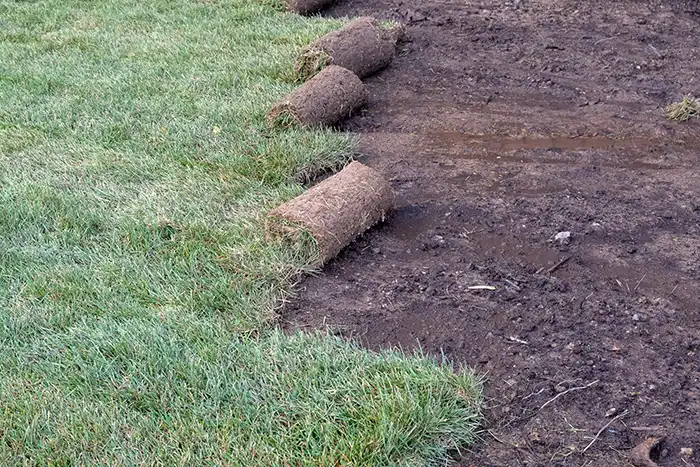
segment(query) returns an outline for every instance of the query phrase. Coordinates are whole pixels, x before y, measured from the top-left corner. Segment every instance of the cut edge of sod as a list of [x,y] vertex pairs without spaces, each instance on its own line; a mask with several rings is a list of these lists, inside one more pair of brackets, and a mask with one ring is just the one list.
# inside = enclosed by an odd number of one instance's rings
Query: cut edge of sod
[[297,83],[302,83],[313,77],[326,67],[332,63],[332,58],[327,52],[321,49],[313,47],[307,47],[300,52],[295,62],[292,73],[293,80]]

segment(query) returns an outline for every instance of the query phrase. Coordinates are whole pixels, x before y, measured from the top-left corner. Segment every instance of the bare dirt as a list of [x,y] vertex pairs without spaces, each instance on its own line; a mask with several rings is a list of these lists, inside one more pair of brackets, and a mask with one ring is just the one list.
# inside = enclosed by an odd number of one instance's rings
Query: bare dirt
[[[396,346],[426,351],[475,368],[487,377],[483,441],[455,461],[464,466],[596,466],[629,465],[629,451],[650,436],[666,436],[655,453],[658,464],[669,467],[700,464],[700,119],[682,125],[664,120],[662,107],[686,94],[700,95],[700,19],[698,2],[688,1],[673,10],[665,2],[542,0],[464,2],[459,0],[344,0],[324,14],[335,16],[368,15],[407,22],[407,38],[393,64],[366,82],[371,98],[365,111],[342,126],[361,135],[360,160],[388,176],[398,196],[400,208],[327,266],[323,273],[300,284],[297,299],[283,311],[286,328],[329,328],[373,348]],[[554,241],[556,233],[571,232],[570,243]]]

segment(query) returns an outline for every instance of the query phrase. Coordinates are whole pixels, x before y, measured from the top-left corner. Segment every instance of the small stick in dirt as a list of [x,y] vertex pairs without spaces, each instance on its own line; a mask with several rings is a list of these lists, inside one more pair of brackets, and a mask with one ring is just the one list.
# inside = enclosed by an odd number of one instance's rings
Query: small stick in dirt
[[556,451],[551,457],[550,459],[550,463],[551,463],[556,459],[560,461],[569,457],[575,453],[576,451],[575,447],[571,446],[567,446],[561,450]]
[[551,274],[552,273],[567,263],[572,257],[573,256],[570,256],[565,258],[547,270],[547,272]]
[[656,54],[660,59],[662,56],[654,46],[650,44],[647,45],[656,53]]
[[603,42],[605,42],[617,38],[617,36],[612,36],[607,38],[601,39],[595,42],[594,45],[597,45]]
[[546,388],[541,388],[539,391],[535,392],[523,397],[521,400],[524,401],[532,397],[540,394],[546,390]]
[[670,293],[669,296],[672,296],[675,292],[679,286],[679,284],[677,284]]
[[540,407],[540,411],[550,404],[557,400],[560,397],[571,392],[586,389],[598,383],[601,380],[595,380],[584,386],[574,387],[569,389],[558,394],[554,397],[546,402]]
[[486,430],[488,434],[492,436],[494,439],[495,440],[500,443],[505,445],[508,443],[506,443],[497,437],[492,431],[493,430]]
[[570,428],[570,431],[574,432],[583,432],[587,431],[586,429],[578,428],[574,427],[567,419],[568,418],[564,417],[563,418]]
[[[623,283],[618,279],[616,279],[616,282],[623,291],[624,291]],[[628,293],[631,293],[631,291],[629,287],[629,285],[625,280],[625,285],[627,289]]]
[[509,339],[508,340],[513,342],[525,345],[529,345],[529,342],[526,341],[515,336],[511,336],[507,338]]
[[493,291],[497,290],[497,288],[493,286],[483,285],[474,285],[476,286],[471,286],[467,287],[469,291],[470,290],[484,290]]
[[593,296],[594,292],[591,292],[590,294],[583,299],[581,301],[579,304],[579,310],[582,310],[583,308],[584,303],[591,297]]
[[625,410],[625,411],[618,415],[612,419],[605,425],[600,429],[596,435],[592,440],[582,451],[582,453],[585,453],[598,439],[603,432],[613,423],[617,420],[621,418],[629,413],[629,411]]
[[633,290],[636,291],[639,287],[644,279],[647,275],[647,273],[645,273],[636,285]]

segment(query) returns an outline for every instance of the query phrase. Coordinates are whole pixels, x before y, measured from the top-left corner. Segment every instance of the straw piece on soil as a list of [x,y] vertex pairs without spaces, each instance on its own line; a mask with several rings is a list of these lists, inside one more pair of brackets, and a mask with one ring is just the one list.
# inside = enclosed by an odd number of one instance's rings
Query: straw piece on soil
[[700,99],[694,98],[691,96],[685,96],[682,101],[671,104],[665,108],[665,112],[668,119],[673,121],[684,122],[689,120],[692,118],[700,118]]
[[376,20],[370,17],[361,17],[352,21],[342,28],[331,32],[313,42],[302,50],[296,60],[294,68],[294,74],[297,80],[304,81],[313,76],[326,66],[332,64],[347,68],[361,78],[369,76],[384,68],[392,61],[397,41],[402,35],[403,27],[399,24],[385,28]]
[[334,124],[350,115],[364,104],[367,98],[367,92],[361,80],[352,72],[344,68],[332,65],[326,68],[310,80],[284,98],[268,112],[268,121],[275,126],[286,126],[297,124],[303,127],[315,127]]
[[376,171],[358,162],[352,162],[341,171],[308,190],[304,193],[268,213],[267,229],[270,236],[286,238],[298,242],[305,231],[315,238],[321,254],[321,265],[334,257],[360,234],[384,218],[394,205],[394,194],[388,182]]
[[286,0],[286,4],[287,10],[298,14],[307,15],[316,12],[333,3],[333,0]]

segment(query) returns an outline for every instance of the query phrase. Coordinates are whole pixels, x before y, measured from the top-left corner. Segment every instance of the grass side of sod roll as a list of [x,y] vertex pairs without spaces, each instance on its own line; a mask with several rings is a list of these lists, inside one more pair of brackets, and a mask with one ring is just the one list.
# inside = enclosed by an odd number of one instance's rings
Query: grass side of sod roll
[[439,461],[449,449],[472,442],[480,403],[480,383],[469,370],[457,370],[424,357],[391,352],[374,354],[342,340],[319,334],[285,335],[274,329],[275,310],[295,278],[310,265],[311,250],[267,242],[262,225],[266,211],[303,191],[299,181],[318,171],[343,166],[355,144],[349,137],[328,131],[272,130],[265,123],[265,112],[294,86],[288,78],[296,52],[311,40],[339,26],[337,22],[282,13],[280,5],[270,1],[224,0],[0,0],[0,465],[412,465]]

